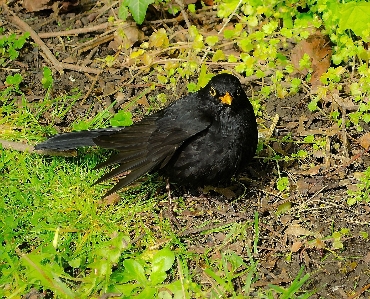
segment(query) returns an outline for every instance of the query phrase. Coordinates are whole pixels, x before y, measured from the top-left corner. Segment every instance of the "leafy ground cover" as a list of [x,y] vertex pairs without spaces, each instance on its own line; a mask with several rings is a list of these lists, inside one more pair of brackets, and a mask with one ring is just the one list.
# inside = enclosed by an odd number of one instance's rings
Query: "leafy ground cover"
[[[369,25],[370,7],[368,2],[304,1],[272,1],[268,2],[227,0],[214,3],[167,2],[127,1],[123,3],[84,2],[70,12],[66,0],[61,7],[45,7],[36,1],[15,2],[9,6],[2,5],[0,24],[0,115],[1,173],[0,294],[5,298],[132,298],[367,298],[369,286],[369,146]],[[261,135],[257,157],[232,184],[223,188],[208,187],[200,193],[172,186],[172,203],[169,204],[164,181],[156,175],[148,176],[120,193],[105,199],[100,199],[111,183],[91,185],[105,170],[92,170],[109,152],[92,148],[68,152],[61,157],[52,152],[45,155],[32,151],[32,145],[57,132],[86,129],[114,125],[127,125],[206,84],[213,72],[228,71],[239,76],[255,109]]]

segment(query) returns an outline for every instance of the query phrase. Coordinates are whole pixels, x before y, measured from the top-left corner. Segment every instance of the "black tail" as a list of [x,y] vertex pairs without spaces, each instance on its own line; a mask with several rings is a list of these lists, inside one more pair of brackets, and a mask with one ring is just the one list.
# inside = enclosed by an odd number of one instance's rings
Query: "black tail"
[[53,136],[47,140],[43,142],[36,145],[35,148],[37,150],[67,150],[85,146],[92,146],[96,145],[94,142],[94,138],[101,136],[104,136],[113,134],[116,132],[124,129],[124,127],[112,127],[114,128],[94,129],[96,130],[64,133]]

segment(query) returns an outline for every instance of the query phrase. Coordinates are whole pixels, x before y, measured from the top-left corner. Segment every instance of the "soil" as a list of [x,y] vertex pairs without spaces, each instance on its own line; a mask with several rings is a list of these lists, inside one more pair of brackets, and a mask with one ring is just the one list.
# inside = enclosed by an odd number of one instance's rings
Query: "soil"
[[[346,201],[348,187],[357,184],[355,174],[370,166],[370,158],[357,143],[359,133],[349,128],[344,134],[341,128],[337,128],[329,118],[329,106],[322,105],[320,112],[311,112],[306,108],[310,99],[307,91],[302,90],[297,94],[282,99],[274,96],[261,100],[264,112],[259,118],[261,132],[265,134],[275,115],[279,117],[271,140],[246,169],[244,173],[225,189],[210,190],[205,194],[195,195],[176,187],[173,192],[174,210],[178,223],[179,235],[190,251],[198,253],[210,252],[210,259],[218,259],[221,251],[230,249],[242,256],[248,257],[247,248],[253,245],[253,224],[258,211],[259,231],[258,251],[253,254],[259,262],[260,279],[253,287],[262,287],[269,284],[284,286],[289,285],[304,265],[305,273],[311,273],[309,284],[303,285],[306,290],[317,290],[311,298],[367,298],[366,291],[369,287],[370,259],[369,240],[363,237],[362,232],[370,233],[368,224],[370,209],[366,203],[347,206]],[[165,93],[170,102],[186,93],[187,80],[177,82],[176,93],[160,84],[145,97],[132,103],[132,99],[150,86],[143,78],[144,73],[147,80],[157,80],[155,72],[131,69],[127,62],[118,56],[118,63],[110,67],[105,66],[103,72],[96,74],[65,69],[63,73],[56,71],[36,44],[28,43],[17,60],[7,66],[8,71],[0,72],[0,85],[5,82],[6,75],[12,74],[11,69],[18,69],[24,79],[21,87],[31,105],[42,100],[46,92],[41,84],[42,68],[48,66],[53,69],[54,85],[51,96],[68,95],[79,89],[82,95],[65,117],[55,120],[46,112],[41,124],[53,123],[57,131],[64,132],[75,119],[92,119],[98,112],[108,108],[114,113],[131,105],[135,120],[148,113],[148,101],[159,93]],[[20,19],[24,20],[38,33],[90,27],[105,23],[109,17],[117,13],[116,9],[105,10],[100,7],[87,6],[62,14],[48,10],[32,13],[27,12],[17,1],[11,8]],[[56,55],[58,60],[101,70],[106,56],[116,54],[109,41],[83,52],[75,51],[76,47],[87,40],[100,36],[104,31],[98,30],[64,38],[59,36],[43,39],[47,47]],[[298,161],[277,162],[267,158],[272,156],[271,148],[282,155],[296,153],[300,150],[312,151],[312,146],[302,143],[281,141],[288,136],[293,140],[300,140],[310,134],[326,139],[330,145],[326,149],[316,151],[312,157]],[[163,23],[159,25],[152,20],[159,20],[162,13],[152,8],[148,11],[151,17],[140,27],[147,41],[155,28],[165,27],[174,32],[187,26],[184,21]],[[231,239],[217,228],[239,222],[239,228],[243,231],[238,239]],[[247,94],[252,97],[261,88],[261,81],[247,79],[243,81]],[[289,192],[277,192],[276,183],[278,173],[289,178]],[[20,32],[2,11],[0,15],[1,26],[11,31]],[[343,249],[335,249],[332,232],[348,229],[341,239]],[[199,281],[203,281],[201,265],[195,264],[190,265],[197,274]],[[159,203],[157,213],[164,213],[166,205]],[[163,107],[164,103],[156,102],[155,110]],[[214,10],[212,17],[207,16],[210,22],[216,18]],[[145,215],[149,228],[151,216]],[[116,98],[122,99],[113,105]],[[201,22],[197,19],[190,22]]]

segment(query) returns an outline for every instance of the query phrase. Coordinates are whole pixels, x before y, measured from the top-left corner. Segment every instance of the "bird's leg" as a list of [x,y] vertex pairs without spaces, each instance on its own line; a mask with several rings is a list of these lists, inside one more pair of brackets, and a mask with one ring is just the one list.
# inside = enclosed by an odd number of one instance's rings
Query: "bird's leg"
[[170,186],[169,180],[167,177],[166,182],[166,189],[168,196],[168,209],[170,221],[174,224],[175,228],[179,228],[180,226],[180,224],[177,219],[175,214],[174,213],[172,204],[172,200]]
[[168,200],[170,205],[172,205],[172,202],[171,193],[169,180],[167,177],[166,182],[166,190],[168,194]]

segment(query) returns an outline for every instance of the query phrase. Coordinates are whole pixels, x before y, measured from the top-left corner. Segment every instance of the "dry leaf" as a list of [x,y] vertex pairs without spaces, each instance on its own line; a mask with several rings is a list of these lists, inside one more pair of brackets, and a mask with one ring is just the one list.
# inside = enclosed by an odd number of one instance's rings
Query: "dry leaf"
[[213,6],[214,5],[214,1],[212,0],[203,0],[204,3],[209,6]]
[[308,74],[308,70],[301,70],[299,62],[303,57],[305,53],[309,55],[311,59],[311,66],[313,70],[310,82],[313,88],[315,88],[321,85],[320,76],[327,71],[330,66],[330,62],[332,53],[332,50],[329,44],[328,38],[318,33],[312,35],[306,40],[304,40],[299,43],[292,49],[291,58],[292,63],[295,67],[298,70],[304,75]]
[[302,175],[308,175],[313,176],[318,174],[323,166],[324,165],[315,165],[315,166],[308,168],[310,169],[299,171],[298,173]]
[[23,7],[29,12],[34,12],[49,9],[51,9],[54,1],[46,0],[24,0],[23,3]]
[[360,137],[358,141],[359,141],[360,145],[366,150],[368,150],[370,147],[370,132],[366,133]]
[[370,262],[370,252],[369,252],[364,256],[363,261],[367,264],[369,264]]
[[[185,6],[186,6],[190,4],[193,4],[197,2],[197,0],[184,0],[182,1],[184,5]],[[172,1],[173,4],[177,4],[176,1]]]
[[146,96],[144,96],[137,101],[137,102],[139,105],[143,105],[145,107],[149,107],[150,105]]
[[75,0],[63,1],[62,2],[53,0],[24,0],[23,3],[23,7],[29,12],[35,12],[50,9],[63,13],[70,11],[73,8],[79,5],[79,0]]
[[99,201],[98,202],[99,205],[102,205],[107,206],[117,204],[121,198],[120,197],[117,193],[114,193],[106,197]]
[[294,242],[291,247],[291,252],[295,253],[295,252],[299,251],[302,246],[302,242],[300,241],[296,241],[298,242]]
[[128,49],[132,47],[137,41],[141,41],[144,37],[144,33],[138,28],[136,24],[125,23],[118,28],[117,29],[114,34],[114,40],[110,42],[109,47],[113,49],[114,50],[118,50],[118,47],[121,46],[125,49]]
[[292,235],[297,237],[300,236],[304,235],[305,236],[312,235],[312,233],[308,230],[304,228],[298,224],[291,224],[287,229],[285,233],[289,235]]

